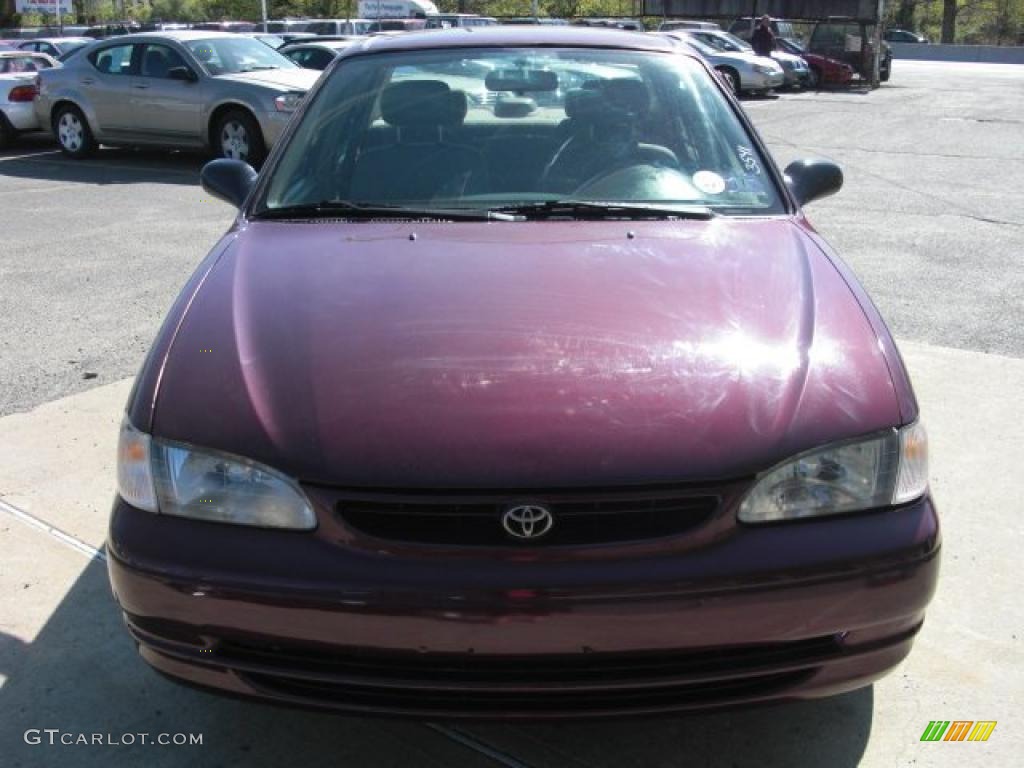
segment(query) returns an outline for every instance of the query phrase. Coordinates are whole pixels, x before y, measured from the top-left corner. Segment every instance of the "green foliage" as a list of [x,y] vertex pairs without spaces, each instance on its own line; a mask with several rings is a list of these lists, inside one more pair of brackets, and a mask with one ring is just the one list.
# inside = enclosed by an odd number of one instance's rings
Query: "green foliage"
[[943,18],[947,5],[951,23],[949,42],[966,44],[1015,45],[1024,44],[1024,0],[893,0],[887,7],[886,17],[890,26],[913,30],[928,37],[932,42],[942,42]]

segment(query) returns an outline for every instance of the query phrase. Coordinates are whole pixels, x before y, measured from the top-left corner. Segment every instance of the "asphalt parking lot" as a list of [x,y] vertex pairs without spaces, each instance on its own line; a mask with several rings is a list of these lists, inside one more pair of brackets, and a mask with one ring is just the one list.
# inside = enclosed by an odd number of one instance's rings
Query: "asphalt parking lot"
[[[1017,764],[1024,740],[1014,716],[1024,688],[1023,613],[1018,584],[1024,506],[1013,481],[1024,454],[1024,189],[1024,66],[897,62],[892,81],[879,91],[820,91],[743,102],[780,164],[805,155],[827,156],[844,166],[846,185],[839,195],[809,207],[810,218],[858,273],[901,343],[932,438],[932,485],[944,522],[943,576],[916,650],[893,674],[867,689],[831,699],[665,719],[570,725],[478,725],[374,721],[271,708],[186,690],[155,676],[137,658],[110,597],[101,551],[112,488],[115,430],[134,374],[163,316],[188,274],[231,221],[232,209],[208,197],[196,184],[202,156],[106,149],[84,163],[67,162],[47,140],[33,137],[0,154],[0,579],[0,763],[7,765],[146,765],[557,766],[917,766]],[[202,733],[202,746],[27,745],[27,728],[77,733]],[[986,743],[920,743],[929,720],[998,720]]]

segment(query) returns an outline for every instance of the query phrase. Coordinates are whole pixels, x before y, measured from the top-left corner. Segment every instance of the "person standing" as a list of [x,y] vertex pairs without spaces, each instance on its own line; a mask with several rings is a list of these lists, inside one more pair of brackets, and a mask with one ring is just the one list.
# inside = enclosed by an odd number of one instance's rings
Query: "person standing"
[[775,36],[771,27],[771,18],[767,15],[760,17],[758,25],[752,34],[750,43],[756,54],[760,56],[770,57],[776,46]]

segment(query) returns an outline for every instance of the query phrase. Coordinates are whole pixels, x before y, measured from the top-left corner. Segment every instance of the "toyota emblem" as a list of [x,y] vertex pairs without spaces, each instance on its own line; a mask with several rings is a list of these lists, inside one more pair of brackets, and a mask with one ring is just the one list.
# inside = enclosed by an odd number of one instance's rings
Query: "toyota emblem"
[[523,505],[509,508],[502,517],[502,524],[507,533],[518,539],[537,539],[548,533],[553,525],[554,519],[550,511],[545,507],[533,505]]

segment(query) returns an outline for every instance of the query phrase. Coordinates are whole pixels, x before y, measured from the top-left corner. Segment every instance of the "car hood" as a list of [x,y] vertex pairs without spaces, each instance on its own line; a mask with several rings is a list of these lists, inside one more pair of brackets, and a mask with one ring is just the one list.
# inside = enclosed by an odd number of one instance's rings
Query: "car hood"
[[252,222],[241,226],[192,299],[164,364],[153,416],[153,434],[252,457],[308,481],[364,486],[526,488],[668,482],[747,476],[805,448],[899,424],[898,403],[879,342],[858,302],[832,263],[793,220],[717,218],[710,221],[529,223]]
[[803,63],[803,57],[781,51],[773,51],[771,58],[779,62],[789,61],[792,65],[799,65]]
[[270,70],[258,70],[250,72],[219,75],[215,78],[220,81],[231,81],[276,87],[283,90],[298,90],[305,91],[310,89],[316,81],[321,73],[314,70],[299,68],[283,68]]

